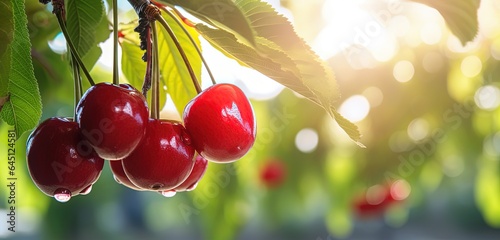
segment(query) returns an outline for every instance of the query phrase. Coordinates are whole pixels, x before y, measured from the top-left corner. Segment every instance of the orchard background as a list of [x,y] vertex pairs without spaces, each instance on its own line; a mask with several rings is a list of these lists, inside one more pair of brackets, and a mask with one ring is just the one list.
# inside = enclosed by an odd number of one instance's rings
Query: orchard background
[[[0,237],[15,239],[309,239],[499,239],[500,229],[500,1],[494,0],[426,1],[397,1],[286,0],[268,2],[293,23],[296,31],[333,70],[340,97],[326,105],[320,97],[319,105],[276,82],[289,83],[281,73],[267,71],[255,61],[240,55],[239,61],[263,71],[265,75],[239,64],[214,48],[200,37],[199,43],[217,82],[233,83],[243,89],[252,102],[257,120],[257,138],[251,151],[239,161],[229,164],[209,164],[206,174],[194,191],[166,198],[159,194],[132,191],[115,182],[107,164],[89,195],[76,197],[65,203],[60,203],[40,192],[30,179],[25,160],[26,140],[31,129],[20,136],[16,144],[16,233],[8,231],[8,223],[0,220]],[[42,111],[40,121],[55,116],[72,116],[74,105],[72,76],[65,43],[50,4],[44,5],[34,0],[25,0],[25,7],[35,79],[40,92]],[[95,21],[89,45],[81,44],[84,62],[91,67],[91,74],[96,82],[112,82],[111,1],[105,1],[102,7],[106,14]],[[120,80],[130,82],[139,88],[143,73],[142,51],[133,47],[139,38],[133,31],[138,16],[127,1],[118,1],[120,38]],[[9,124],[3,121],[0,125],[0,199],[0,216],[7,216],[8,183],[6,177],[9,168],[7,157]],[[332,117],[329,107],[333,107],[348,120],[357,125],[362,137],[342,129]],[[160,115],[165,118],[179,119],[179,101],[168,100]],[[8,16],[0,11],[0,37],[9,36]],[[7,92],[5,74],[9,65],[2,60],[0,98]],[[211,85],[204,67],[196,62],[203,88]],[[175,71],[168,67],[176,64],[175,58],[164,57],[164,71]],[[188,100],[193,91],[180,97],[172,93],[175,99]],[[219,5],[220,16],[233,9]],[[95,20],[88,8],[83,19]],[[285,37],[274,41],[284,44],[288,41]],[[210,33],[209,29],[197,28],[199,32]],[[232,42],[218,42],[225,48]],[[188,29],[198,37],[196,28]],[[168,54],[164,48],[159,54]],[[84,79],[84,89],[89,87]]]

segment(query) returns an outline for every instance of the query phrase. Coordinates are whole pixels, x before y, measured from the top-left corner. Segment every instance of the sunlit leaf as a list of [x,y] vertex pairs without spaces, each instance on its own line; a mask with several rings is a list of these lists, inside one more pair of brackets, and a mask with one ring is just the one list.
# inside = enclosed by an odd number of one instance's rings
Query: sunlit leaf
[[[293,73],[299,71],[294,66],[292,61],[289,58],[287,62],[293,64],[286,67],[281,65],[282,63],[275,61],[273,57],[269,55],[267,56],[261,54],[253,48],[238,42],[235,36],[224,30],[211,28],[199,23],[196,27],[205,38],[219,49],[242,63],[263,73],[284,85],[293,89],[305,95],[308,93],[306,88],[302,83],[300,79]],[[282,60],[286,60],[287,58],[281,51],[267,47],[263,44],[262,48],[266,48],[269,54],[273,53],[273,55]]]
[[1,111],[1,117],[10,125],[15,126],[15,130],[18,138],[25,132],[36,126],[41,116],[41,101],[37,82],[33,73],[33,68],[30,51],[31,46],[28,33],[27,24],[27,18],[24,11],[24,2],[20,1],[12,0],[13,20],[13,38],[12,43],[8,46],[10,54],[10,66],[8,86],[8,93],[10,97],[9,101],[4,105]]
[[241,37],[240,40],[244,41],[252,45],[254,42],[254,35],[247,19],[246,18],[232,0],[192,0],[188,1],[182,0],[161,0],[164,2],[181,7],[200,19],[211,24],[216,27],[228,30]]
[[146,70],[146,63],[142,59],[144,51],[140,49],[138,45],[131,43],[127,41],[123,41],[120,45],[122,50],[122,57],[121,61],[122,71],[128,82],[136,88],[141,90]]
[[[142,88],[145,76],[147,64],[142,59],[143,54],[144,56],[144,51],[140,49],[138,43],[133,43],[128,41],[124,41],[120,44],[122,49],[122,57],[121,61],[122,71],[128,82],[137,89],[141,90]],[[164,103],[166,99],[166,95],[165,90],[161,87],[159,97],[160,103]],[[160,109],[164,106],[161,104]],[[147,99],[150,100],[150,98]]]
[[[162,86],[166,86],[168,94],[170,95],[180,115],[189,101],[197,95],[197,93],[185,64],[173,41],[165,30],[161,26],[161,31],[158,31],[159,53],[159,57],[162,85],[160,90],[161,96],[167,94]],[[198,80],[201,81],[201,60],[195,48],[192,44],[189,39],[184,33],[179,25],[171,18],[164,14],[165,19],[174,32],[181,45]],[[192,28],[188,29],[189,33],[193,38],[198,46],[200,48],[200,43],[198,39],[198,33]]]
[[431,7],[436,9],[442,15],[453,34],[458,37],[463,45],[475,38],[478,32],[478,17],[477,12],[480,5],[480,0],[441,0],[437,1],[433,0],[411,0],[413,1],[425,4]]

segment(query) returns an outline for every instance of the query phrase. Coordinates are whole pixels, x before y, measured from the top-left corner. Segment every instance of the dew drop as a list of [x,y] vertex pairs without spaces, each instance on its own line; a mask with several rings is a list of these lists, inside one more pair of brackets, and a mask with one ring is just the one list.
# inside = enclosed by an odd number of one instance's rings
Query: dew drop
[[181,138],[183,142],[187,145],[191,145],[192,143],[191,138],[184,130],[181,134]]
[[71,198],[71,192],[69,190],[65,189],[57,189],[54,194],[54,198],[59,202],[63,202],[62,203],[69,201]]
[[81,190],[79,194],[84,195],[86,195],[90,193],[92,189],[92,185],[87,186],[84,190],[83,188],[82,192]]
[[172,197],[176,195],[176,191],[174,190],[168,190],[164,191],[160,191],[161,194],[165,197]]
[[191,191],[195,189],[198,185],[198,182],[197,182],[193,184],[186,189],[186,191]]
[[150,186],[151,189],[153,190],[157,190],[163,187],[165,185],[158,183],[155,184]]

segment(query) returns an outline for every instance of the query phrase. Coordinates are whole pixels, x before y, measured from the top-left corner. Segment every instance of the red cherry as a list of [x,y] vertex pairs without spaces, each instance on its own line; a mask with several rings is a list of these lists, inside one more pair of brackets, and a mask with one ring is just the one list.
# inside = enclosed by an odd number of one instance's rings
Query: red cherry
[[234,85],[230,84],[216,84],[206,89],[188,103],[184,110],[183,117],[186,129],[192,138],[193,145],[199,154],[211,161],[225,163],[237,160],[244,156],[254,144],[256,135],[256,123],[252,107],[248,99],[240,89]]
[[390,206],[397,203],[405,200],[409,196],[411,189],[409,184],[404,180],[398,180],[394,182],[387,185],[375,185],[371,187],[358,199],[354,202],[354,207],[359,216],[374,216],[378,215],[382,213]]
[[77,106],[76,120],[79,124],[83,136],[94,148],[97,153],[103,158],[109,160],[114,160],[121,159],[129,155],[139,143],[143,137],[145,132],[145,126],[148,121],[148,110],[146,100],[142,94],[131,86],[127,84],[113,85],[109,83],[99,83],[88,89],[81,99]]
[[110,166],[110,168],[114,176],[116,182],[117,182],[131,189],[139,191],[143,191],[144,190],[140,188],[133,184],[130,180],[126,175],[123,169],[122,162],[121,160],[118,160],[114,161],[108,161]]
[[175,191],[178,192],[187,191],[191,191],[195,189],[198,182],[200,181],[204,174],[206,170],[208,165],[208,161],[206,159],[199,155],[197,155],[195,159],[194,167],[193,168],[187,179],[180,185],[175,188]]
[[272,160],[270,161],[265,163],[265,164],[261,170],[260,175],[261,180],[264,185],[269,188],[274,188],[280,186],[284,181],[286,177],[286,168],[284,164],[280,161],[276,160]]
[[189,145],[191,140],[190,139],[181,123],[172,121],[151,119],[147,125],[146,134],[141,142],[133,152],[127,157],[122,160],[123,169],[127,176],[133,184],[140,188],[148,190],[161,191],[172,189],[181,184],[188,176],[192,170],[194,165],[194,155],[195,151],[193,147]]
[[66,118],[50,118],[39,125],[30,135],[27,142],[27,163],[30,175],[34,183],[41,191],[49,196],[53,196],[60,201],[67,201],[72,196],[88,193],[92,184],[96,182],[99,177],[105,161],[97,155],[90,145],[81,137],[78,124]]

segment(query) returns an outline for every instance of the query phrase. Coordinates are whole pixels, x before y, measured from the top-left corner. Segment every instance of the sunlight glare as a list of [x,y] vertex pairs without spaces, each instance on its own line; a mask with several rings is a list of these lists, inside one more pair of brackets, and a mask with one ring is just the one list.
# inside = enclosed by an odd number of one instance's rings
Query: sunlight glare
[[353,122],[359,122],[366,118],[369,113],[370,109],[370,104],[366,97],[361,95],[354,95],[345,100],[340,107],[339,111],[344,117]]

